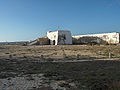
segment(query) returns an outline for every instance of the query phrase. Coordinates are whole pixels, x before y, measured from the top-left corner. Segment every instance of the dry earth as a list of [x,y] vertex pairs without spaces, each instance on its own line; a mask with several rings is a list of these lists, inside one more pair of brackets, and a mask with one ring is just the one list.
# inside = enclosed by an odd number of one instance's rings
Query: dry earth
[[1,45],[0,48],[0,56],[6,58],[4,57],[8,58],[12,56],[12,58],[26,57],[35,58],[40,58],[42,54],[42,57],[47,58],[64,59],[64,58],[73,59],[92,58],[107,58],[109,57],[109,53],[112,53],[112,57],[115,58],[120,58],[120,46],[118,45],[96,45],[92,46],[88,45],[67,45],[51,46],[48,45],[44,46],[28,46],[12,45]]
[[[119,62],[120,54],[120,46],[114,45],[96,45],[92,46],[88,45],[89,46],[83,45],[76,45],[46,46],[30,46],[10,45],[1,45],[0,48],[0,90],[119,90],[120,88],[120,60]],[[109,55],[109,52],[112,53],[112,58],[111,60],[107,59]]]

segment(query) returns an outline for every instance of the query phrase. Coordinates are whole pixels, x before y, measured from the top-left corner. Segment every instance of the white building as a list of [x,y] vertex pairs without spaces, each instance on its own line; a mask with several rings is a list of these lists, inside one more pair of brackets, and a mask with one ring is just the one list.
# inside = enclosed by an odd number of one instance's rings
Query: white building
[[72,44],[72,39],[71,32],[69,31],[60,30],[53,32],[49,31],[47,32],[47,36],[50,41],[50,45],[67,45]]
[[120,43],[120,33],[116,32],[112,32],[114,33],[108,33],[98,34],[94,34],[84,35],[72,36],[73,40],[73,43],[76,44],[85,44],[93,42],[102,44],[103,43],[113,44],[117,44]]

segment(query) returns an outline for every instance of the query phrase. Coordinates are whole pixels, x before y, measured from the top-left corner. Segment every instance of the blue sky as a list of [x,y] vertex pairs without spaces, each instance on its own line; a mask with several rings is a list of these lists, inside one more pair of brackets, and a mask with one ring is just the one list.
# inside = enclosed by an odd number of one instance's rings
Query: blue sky
[[23,41],[36,39],[36,38],[44,36],[48,30],[49,30],[53,31],[58,29],[69,30],[72,32],[72,35],[86,34],[95,33],[115,32],[120,32],[120,0],[0,0],[0,41]]

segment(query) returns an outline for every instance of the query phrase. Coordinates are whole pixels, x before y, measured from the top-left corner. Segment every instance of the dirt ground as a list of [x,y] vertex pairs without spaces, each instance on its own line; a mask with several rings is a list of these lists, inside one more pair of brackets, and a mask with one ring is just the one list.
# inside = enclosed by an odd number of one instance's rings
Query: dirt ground
[[0,90],[119,90],[120,88],[120,61],[118,60],[101,60],[95,61],[75,62],[68,62],[70,63],[64,62],[36,62],[36,60],[32,61],[28,59],[20,60],[22,59],[16,59],[12,60],[6,59],[0,59]]
[[78,59],[89,58],[87,59],[92,58],[109,58],[109,53],[113,54],[112,55],[112,58],[120,58],[120,45],[93,45],[95,46],[87,45],[66,45],[50,46],[49,45],[43,46],[29,46],[13,45],[0,45],[0,57],[8,58],[10,57],[15,58],[24,57],[37,58],[39,59],[40,57],[45,58],[49,58],[62,59],[66,58],[71,59]]
[[[92,46],[88,45],[79,45],[49,46],[30,46],[10,45],[1,45],[0,48],[0,90],[119,90],[120,88],[120,62],[119,57],[120,59],[120,46],[112,45],[96,45]],[[109,53],[112,53],[112,60],[108,59],[109,55]]]

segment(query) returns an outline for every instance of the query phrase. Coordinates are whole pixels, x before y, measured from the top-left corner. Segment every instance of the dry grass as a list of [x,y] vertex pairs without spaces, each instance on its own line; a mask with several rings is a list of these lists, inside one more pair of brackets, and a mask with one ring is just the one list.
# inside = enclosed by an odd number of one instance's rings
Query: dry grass
[[[108,58],[109,53],[112,53],[112,57],[115,58],[120,58],[120,46],[112,45],[96,45],[92,46],[88,45],[71,45],[51,46],[30,46],[10,45],[1,45],[0,48],[0,80],[5,79],[9,81],[14,78],[19,77],[24,77],[25,74],[27,76],[26,80],[29,81],[35,81],[35,78],[32,77],[32,75],[36,75],[43,74],[45,78],[44,79],[42,83],[50,85],[53,81],[58,83],[59,86],[67,88],[68,90],[72,88],[72,90],[99,90],[119,90],[120,88],[120,61],[111,61],[96,61],[76,62],[68,62],[70,63],[64,62],[52,62],[54,57],[55,60],[60,59],[67,60],[72,59],[72,60],[76,59],[91,58]],[[46,60],[46,62],[41,62],[42,60]],[[32,89],[35,90],[40,90],[38,89]]]
[[11,55],[15,58],[20,57],[27,57],[40,58],[42,54],[45,58],[64,58],[75,59],[77,58],[78,60],[78,55],[80,59],[83,58],[107,58],[109,57],[109,53],[112,53],[112,57],[115,58],[120,58],[120,46],[114,45],[96,45],[92,46],[88,45],[68,45],[52,46],[47,45],[45,46],[28,46],[12,45],[14,46],[10,45],[3,45],[5,46],[0,46],[1,50],[0,48],[0,56],[3,57],[9,57],[9,55]]

